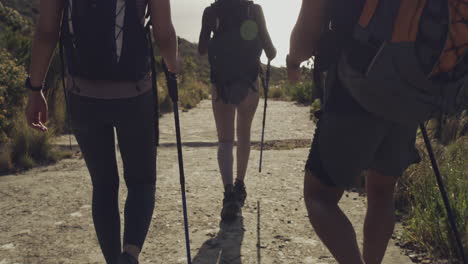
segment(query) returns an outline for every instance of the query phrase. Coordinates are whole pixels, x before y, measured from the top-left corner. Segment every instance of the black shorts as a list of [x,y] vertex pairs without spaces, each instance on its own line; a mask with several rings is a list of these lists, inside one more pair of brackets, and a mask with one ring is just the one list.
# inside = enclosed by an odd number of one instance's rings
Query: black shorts
[[411,164],[419,162],[420,158],[415,146],[417,123],[413,126],[404,125],[385,120],[367,111],[358,104],[346,89],[340,83],[333,74],[329,74],[327,81],[328,85],[325,94],[324,103],[322,109],[318,115],[318,121],[306,167],[306,169],[315,174],[325,185],[343,188],[354,187],[358,185],[361,172],[366,169],[372,169],[386,176],[399,177]]

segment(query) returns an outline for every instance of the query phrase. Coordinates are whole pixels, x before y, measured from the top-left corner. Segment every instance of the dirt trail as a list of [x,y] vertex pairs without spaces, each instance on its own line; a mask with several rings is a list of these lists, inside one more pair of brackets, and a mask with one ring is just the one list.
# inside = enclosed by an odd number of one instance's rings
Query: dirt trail
[[[216,154],[216,134],[209,101],[203,101],[196,109],[181,114],[185,158],[191,239],[193,263],[203,264],[226,263],[298,264],[302,263],[319,264],[336,263],[314,233],[306,216],[302,192],[303,165],[309,148],[299,148],[288,150],[267,150],[264,155],[264,173],[258,174],[259,151],[253,150],[246,180],[249,195],[242,213],[243,217],[233,224],[220,224],[222,186],[217,167]],[[53,263],[104,263],[95,237],[91,216],[91,185],[83,159],[76,158],[62,161],[52,166],[35,169],[19,175],[0,177],[0,264]],[[157,204],[153,221],[140,263],[186,263],[177,158],[174,142],[173,115],[165,115],[161,121],[161,147],[159,151],[158,164]],[[297,106],[287,102],[270,102],[266,139],[271,140],[300,139],[306,140],[311,138],[315,126],[309,120],[309,108]],[[365,201],[356,194],[348,193],[340,203],[358,230],[358,238],[362,237],[361,229],[365,210]],[[384,264],[400,264],[411,263],[391,241]],[[254,122],[252,140],[258,141],[260,137],[262,111],[260,106]],[[57,144],[67,144],[68,138],[60,138]],[[126,192],[122,185],[121,190],[121,204]]]

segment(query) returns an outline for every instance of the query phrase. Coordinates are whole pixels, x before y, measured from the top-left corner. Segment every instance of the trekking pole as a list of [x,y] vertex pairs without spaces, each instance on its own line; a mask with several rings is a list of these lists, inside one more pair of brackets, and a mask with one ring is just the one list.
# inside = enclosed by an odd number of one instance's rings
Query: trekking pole
[[420,124],[420,127],[424,140],[432,165],[437,181],[439,189],[443,199],[446,208],[448,219],[455,237],[458,248],[459,254],[464,264],[468,264],[464,250],[464,247],[455,221],[455,217],[449,201],[447,193],[443,182],[437,162],[433,151],[427,131],[424,124]]
[[169,94],[173,103],[174,117],[175,121],[176,135],[178,156],[180,179],[181,190],[183,211],[185,234],[186,245],[187,259],[187,263],[191,264],[190,242],[188,221],[187,208],[185,186],[185,180],[182,151],[181,136],[179,117],[178,100],[178,87],[177,78],[176,74],[169,72],[166,65],[163,60],[163,67],[165,72],[168,88]]
[[[260,151],[259,170],[260,174],[262,171],[263,152],[264,146],[264,141],[265,129],[266,121],[267,103],[269,87],[270,76],[271,68],[271,61],[269,60],[267,65],[266,76],[261,77],[263,88],[264,86],[264,108],[262,126],[262,130]],[[262,74],[263,75],[263,71]]]

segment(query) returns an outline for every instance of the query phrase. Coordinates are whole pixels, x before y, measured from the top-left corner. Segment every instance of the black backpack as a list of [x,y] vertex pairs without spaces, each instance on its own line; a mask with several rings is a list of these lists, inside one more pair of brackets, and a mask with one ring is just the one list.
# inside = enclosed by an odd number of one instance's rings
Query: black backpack
[[330,27],[325,24],[323,42],[319,51],[320,58],[318,65],[325,69],[335,64],[337,70],[338,78],[360,104],[370,112],[395,122],[412,124],[426,120],[441,111],[445,113],[458,113],[467,108],[467,94],[466,83],[468,75],[468,29],[467,25],[468,13],[460,0],[395,1],[391,0],[361,0],[357,1],[333,0],[330,15]]
[[224,86],[238,82],[245,82],[252,83],[258,78],[260,67],[260,57],[263,49],[258,32],[258,27],[254,19],[253,6],[253,1],[231,0],[220,0],[211,5],[212,10],[216,13],[218,23],[218,27],[209,45],[209,60],[211,67],[211,81],[217,86]]
[[69,74],[90,80],[138,81],[150,71],[150,49],[147,32],[138,14],[135,0],[65,0],[65,5],[62,26],[61,38],[65,53]]

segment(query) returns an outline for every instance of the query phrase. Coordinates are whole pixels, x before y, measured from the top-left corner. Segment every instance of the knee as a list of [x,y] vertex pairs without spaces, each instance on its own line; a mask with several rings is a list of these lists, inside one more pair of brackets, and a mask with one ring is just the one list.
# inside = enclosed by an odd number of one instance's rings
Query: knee
[[304,185],[304,198],[309,215],[313,216],[315,215],[319,216],[323,211],[329,208],[338,206],[342,191],[336,188],[329,187],[320,182],[320,181],[313,173],[306,169]]
[[223,152],[227,151],[228,152],[232,152],[234,146],[234,142],[232,141],[220,141],[218,144],[218,152]]
[[155,197],[156,190],[156,186],[153,184],[129,184],[128,186],[127,184],[128,193],[129,197],[140,197],[141,202],[146,201],[154,201]]

